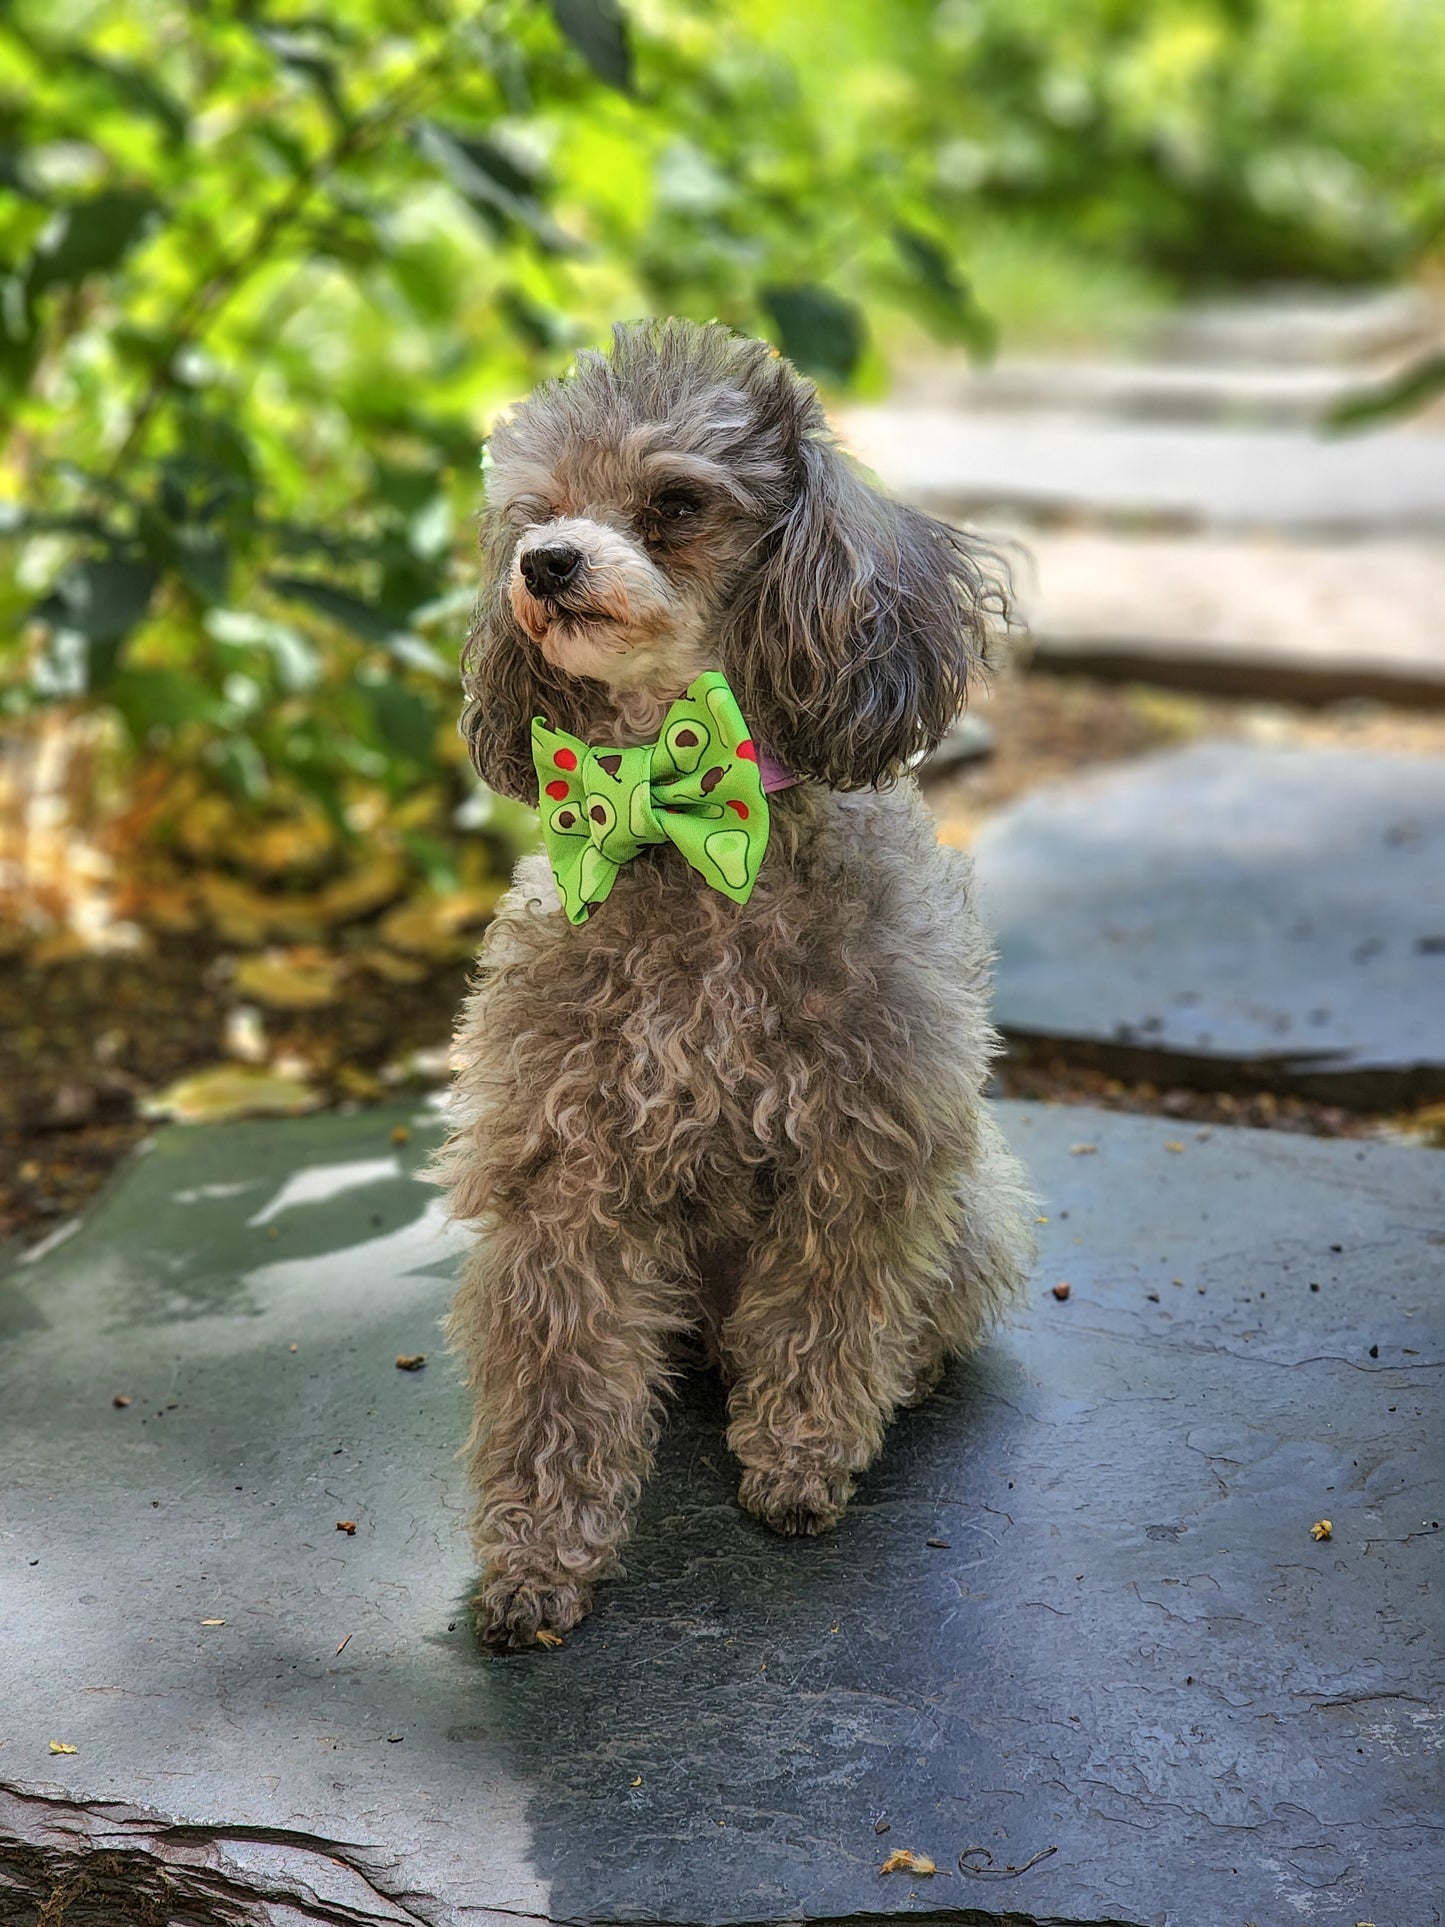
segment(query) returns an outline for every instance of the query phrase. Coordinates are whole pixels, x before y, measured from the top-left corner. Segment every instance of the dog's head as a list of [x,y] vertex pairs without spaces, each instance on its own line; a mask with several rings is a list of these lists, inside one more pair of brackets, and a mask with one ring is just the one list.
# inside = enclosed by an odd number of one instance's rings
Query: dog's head
[[531,801],[536,791],[529,742],[532,716],[594,741],[615,740],[616,718],[659,711],[705,669],[723,670],[756,737],[794,772],[848,790],[885,783],[938,741],[957,716],[1006,598],[1003,583],[957,531],[876,491],[831,439],[814,388],[765,344],[718,326],[670,321],[617,327],[610,354],[584,353],[568,378],[543,384],[492,436],[483,533],[484,585],[464,661],[465,727],[479,773],[496,788]]

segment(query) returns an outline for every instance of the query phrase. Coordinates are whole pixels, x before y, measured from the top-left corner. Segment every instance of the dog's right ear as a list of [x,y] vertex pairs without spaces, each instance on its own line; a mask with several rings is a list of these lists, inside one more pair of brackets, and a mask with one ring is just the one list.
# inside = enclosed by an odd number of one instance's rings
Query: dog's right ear
[[516,534],[502,516],[485,515],[481,533],[483,586],[462,657],[462,686],[467,700],[460,724],[478,774],[491,789],[534,806],[539,798],[531,748],[531,719],[541,714],[551,727],[586,738],[604,692],[598,684],[568,676],[548,662],[517,621],[510,600],[510,574]]

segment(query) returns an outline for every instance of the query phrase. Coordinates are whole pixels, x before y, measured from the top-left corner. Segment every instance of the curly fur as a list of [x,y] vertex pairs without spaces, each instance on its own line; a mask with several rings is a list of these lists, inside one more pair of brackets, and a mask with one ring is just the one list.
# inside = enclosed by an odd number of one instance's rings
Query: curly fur
[[[724,668],[757,737],[808,781],[772,797],[770,849],[746,906],[711,891],[668,845],[624,865],[604,908],[577,928],[565,921],[543,859],[526,860],[491,929],[458,1034],[455,1128],[439,1164],[455,1216],[478,1225],[449,1325],[475,1395],[479,1630],[503,1646],[575,1625],[616,1560],[650,1461],[680,1335],[697,1331],[729,1382],[729,1444],[742,1465],[741,1504],[779,1532],[814,1533],[836,1523],[896,1408],[928,1394],[948,1356],[971,1349],[1030,1263],[1030,1212],[1023,1179],[981,1096],[995,1040],[987,1020],[989,947],[972,905],[968,862],[940,845],[905,768],[953,722],[1003,596],[961,535],[874,492],[829,438],[813,390],[767,348],[717,328],[671,323],[618,330],[612,352],[538,392],[493,438],[481,599],[464,666],[466,729],[480,773],[500,789],[535,800],[528,731],[533,714],[600,744],[641,739],[702,667]],[[520,565],[561,532],[582,558],[576,581],[554,599],[533,597]]]

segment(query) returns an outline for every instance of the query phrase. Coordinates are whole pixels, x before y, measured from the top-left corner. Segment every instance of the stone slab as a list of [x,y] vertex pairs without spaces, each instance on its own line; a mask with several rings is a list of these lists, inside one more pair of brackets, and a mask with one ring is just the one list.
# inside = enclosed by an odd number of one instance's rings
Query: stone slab
[[1036,791],[984,827],[976,847],[981,901],[1000,948],[995,1019],[1010,1037],[1051,1042],[1138,1071],[1145,1055],[1174,1081],[1253,1082],[1369,1106],[1425,1100],[1445,1092],[1445,765],[1435,759],[1208,742]]
[[1437,707],[1445,702],[1445,543],[1380,539],[1328,544],[1200,536],[1181,539],[1039,532],[1026,540],[1030,557],[1021,573],[1030,615],[1032,660],[1041,668],[1128,680],[1138,679],[1216,693],[1323,703],[1356,697]]
[[1158,346],[1171,356],[1223,366],[1325,367],[1367,363],[1394,352],[1423,348],[1439,335],[1439,306],[1416,288],[1381,288],[1363,291],[1290,288],[1194,304],[1173,315],[1157,330]]
[[[1039,1281],[988,1350],[900,1424],[838,1533],[806,1544],[777,1540],[738,1512],[718,1390],[704,1378],[683,1385],[623,1577],[560,1651],[506,1658],[478,1653],[464,1628],[460,1392],[444,1362],[399,1373],[394,1354],[433,1349],[454,1252],[431,1195],[411,1180],[433,1126],[399,1112],[164,1132],[79,1232],[0,1282],[0,1919],[26,1927],[58,1881],[69,1897],[46,1927],[582,1922],[748,1923],[920,1916],[1001,1927],[1353,1921],[1438,1927],[1445,1861],[1440,1815],[1440,1372],[1445,1360],[1445,1161],[1428,1152],[1248,1132],[1184,1133],[1162,1121],[1011,1103],[1000,1108],[1041,1192]],[[879,1874],[897,1847],[933,1857],[936,1877]]]
[[1164,361],[1006,356],[982,370],[957,360],[911,364],[902,370],[889,398],[897,405],[989,414],[1003,411],[1079,414],[1145,421],[1310,427],[1323,423],[1337,407],[1382,384],[1406,363],[1398,355],[1362,371],[1348,366],[1244,366]]
[[1065,415],[989,416],[885,405],[844,410],[837,421],[845,443],[896,492],[940,514],[974,519],[1009,512],[1047,521],[1088,519],[1147,527],[1437,534],[1445,530],[1445,433],[1394,429],[1328,438],[1282,429],[1095,421]]

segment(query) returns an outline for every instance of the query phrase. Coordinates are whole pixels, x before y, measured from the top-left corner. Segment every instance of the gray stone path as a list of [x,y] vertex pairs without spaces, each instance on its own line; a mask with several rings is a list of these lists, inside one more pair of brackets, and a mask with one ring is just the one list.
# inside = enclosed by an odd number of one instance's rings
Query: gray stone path
[[843,412],[842,436],[899,493],[945,515],[1021,535],[1034,659],[1040,666],[1226,693],[1323,703],[1350,696],[1440,704],[1445,692],[1445,434],[1424,420],[1341,437],[1322,428],[1335,404],[1388,380],[1439,337],[1440,316],[1415,290],[1265,296],[1186,309],[1155,331],[1141,358],[1006,358],[984,371],[956,359],[907,368],[890,403]]
[[1438,760],[1209,742],[1037,791],[984,826],[975,850],[983,910],[1000,946],[995,1019],[1012,1039],[1056,1041],[1065,1052],[1133,1074],[1177,1079],[1264,1087],[1386,1107],[1445,1094],[1445,767]]
[[[30,1927],[38,1896],[69,1883],[61,1927],[569,1922],[747,1923],[922,1916],[1012,1927],[1357,1921],[1439,1927],[1445,1856],[1439,1824],[1439,1376],[1445,1361],[1445,1163],[1431,1154],[1010,1104],[1001,1109],[1041,1191],[1041,1269],[1026,1301],[987,1350],[898,1427],[838,1533],[803,1545],[774,1539],[739,1513],[716,1387],[700,1379],[683,1387],[623,1577],[561,1650],[505,1659],[478,1654],[466,1630],[460,1394],[436,1344],[455,1247],[412,1171],[433,1131],[402,1112],[164,1132],[81,1231],[0,1281],[0,1919]],[[937,1876],[880,1875],[894,1848],[931,1856]],[[393,1360],[430,1351],[418,1374]]]
[[1308,428],[1320,426],[1337,406],[1358,396],[1363,382],[1377,382],[1382,376],[1350,367],[1201,365],[1164,360],[1126,361],[1089,358],[1055,359],[1007,355],[984,370],[960,370],[956,364],[909,369],[890,397],[892,405],[994,415],[1001,411],[1240,426]]
[[981,520],[1019,512],[1037,518],[1085,519],[1167,529],[1278,529],[1296,533],[1445,533],[1445,433],[1388,429],[1329,439],[1286,430],[1099,421],[1036,415],[950,414],[933,409],[880,406],[842,411],[838,422],[846,444],[896,492],[944,516]]
[[1370,290],[1281,289],[1274,292],[1200,302],[1173,315],[1160,330],[1161,344],[1179,361],[1231,368],[1369,367],[1382,359],[1419,351],[1438,338],[1439,310],[1418,288],[1385,288]]
[[903,406],[956,412],[1049,411],[1092,417],[1250,425],[1319,426],[1340,403],[1387,383],[1438,339],[1441,316],[1423,294],[1411,288],[1358,293],[1255,295],[1245,299],[1197,304],[1170,316],[1120,351],[1099,350],[1066,356],[1007,352],[985,367],[953,355],[921,359],[898,370],[891,400]]

